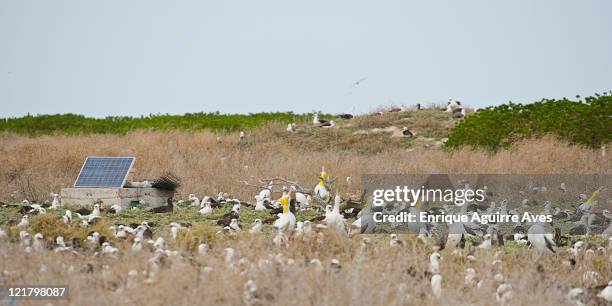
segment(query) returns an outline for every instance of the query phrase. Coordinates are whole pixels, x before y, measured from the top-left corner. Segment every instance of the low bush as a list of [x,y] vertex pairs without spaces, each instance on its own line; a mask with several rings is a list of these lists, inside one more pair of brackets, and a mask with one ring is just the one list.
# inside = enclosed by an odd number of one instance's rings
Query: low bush
[[612,137],[612,92],[597,95],[580,100],[574,101],[565,98],[560,100],[548,99],[526,105],[511,103],[505,104],[480,110],[451,129],[448,140],[445,144],[447,148],[455,148],[463,146],[482,147],[494,150],[506,148],[521,139],[536,138],[549,134],[556,136],[560,140],[593,148],[598,148],[605,144],[609,143]]

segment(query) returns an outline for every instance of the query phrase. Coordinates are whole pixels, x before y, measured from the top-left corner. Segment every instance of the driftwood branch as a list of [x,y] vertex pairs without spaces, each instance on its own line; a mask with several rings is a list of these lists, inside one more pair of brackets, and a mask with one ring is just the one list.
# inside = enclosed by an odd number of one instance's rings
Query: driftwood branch
[[275,185],[275,181],[280,181],[293,185],[297,186],[300,184],[296,181],[291,181],[284,178],[279,177],[276,177],[272,178],[265,178],[260,180],[260,182],[271,182]]
[[[260,184],[254,184],[244,180],[238,180],[236,181],[244,186],[254,188],[260,190],[269,189],[273,192],[281,192],[282,190],[275,191],[273,187],[285,184],[289,184],[295,186],[297,191],[298,192],[312,196],[314,194],[312,189],[301,186],[298,182],[279,177],[272,178],[259,179]],[[350,208],[362,209],[365,197],[365,193],[362,193],[360,199],[345,198],[339,209],[343,211]],[[324,207],[326,203],[321,202],[317,197],[313,197],[311,204],[319,208]],[[331,185],[337,180],[333,179],[328,182],[330,197],[333,193],[333,189]],[[333,204],[333,202],[329,204]]]
[[260,189],[265,189],[269,188],[267,186],[263,186],[252,184],[245,180],[237,180],[237,182],[249,187],[252,187]]
[[287,179],[280,177],[276,177],[272,178],[265,178],[260,180],[260,182],[272,182],[274,186],[278,184],[274,181],[279,181],[292,185],[296,187],[296,191],[305,194],[309,195],[313,195],[313,191],[311,188],[305,187],[299,184],[299,182],[295,181],[291,181]]
[[[291,185],[296,187],[296,191],[304,194],[313,196],[314,192],[313,189],[300,185],[298,181],[293,181],[280,177],[275,177],[271,178],[263,178],[258,180],[260,184],[254,184],[244,180],[238,180],[237,182],[245,186],[255,188],[259,190],[269,189],[273,192],[283,192],[280,188],[278,190],[274,190],[276,186],[285,185]],[[341,210],[352,208],[362,208],[363,206],[365,194],[363,192],[358,200],[350,198],[344,200],[341,206]],[[338,178],[333,178],[327,182],[328,192],[330,192],[330,196],[334,194],[334,185]],[[313,204],[319,204],[322,208],[325,203],[319,201],[320,199],[313,197]]]
[[[300,185],[295,182],[292,182],[288,180],[281,178],[276,178],[272,179],[264,179],[259,182],[263,182],[267,181],[268,182],[276,180],[285,182],[295,186],[296,187],[296,191],[307,195],[312,195],[313,193],[311,190]],[[274,188],[270,188],[268,185],[264,186],[250,183],[249,182],[244,180],[242,181],[237,181],[245,186],[256,188],[261,190],[266,189],[270,189],[272,193],[273,192],[282,192],[282,189],[279,188],[279,190],[274,190]],[[272,186],[275,186],[282,185],[277,183],[272,183]]]

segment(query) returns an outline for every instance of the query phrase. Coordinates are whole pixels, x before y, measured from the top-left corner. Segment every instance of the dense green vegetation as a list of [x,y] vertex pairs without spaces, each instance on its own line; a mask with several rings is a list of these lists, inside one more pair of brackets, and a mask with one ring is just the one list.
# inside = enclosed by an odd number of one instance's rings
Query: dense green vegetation
[[60,133],[65,134],[108,133],[115,134],[123,134],[136,129],[152,129],[167,130],[171,129],[186,130],[200,130],[204,129],[216,131],[235,131],[243,129],[248,129],[260,126],[272,121],[286,123],[298,121],[310,116],[312,114],[295,114],[291,112],[245,114],[223,114],[216,113],[190,113],[183,115],[153,115],[137,117],[122,117],[88,118],[82,115],[68,114],[27,116],[19,118],[0,119],[0,131],[13,132],[24,134],[40,135]]
[[508,147],[517,140],[538,137],[550,134],[574,144],[584,145],[593,148],[598,148],[603,144],[610,143],[612,136],[612,91],[603,95],[597,94],[592,97],[588,97],[581,101],[579,95],[576,102],[565,98],[560,100],[546,99],[530,104],[520,104],[510,103],[483,109],[458,124],[451,131],[445,147],[454,148],[466,145],[474,147],[483,147],[494,150]]
[[[403,121],[397,124],[388,117],[370,116],[361,116],[357,118],[357,125],[382,123],[401,126],[407,124],[422,131],[434,128],[438,136],[448,134],[447,148],[457,148],[465,145],[495,150],[508,147],[518,140],[539,137],[550,134],[571,143],[597,148],[612,141],[612,91],[581,99],[578,95],[575,101],[567,99],[546,99],[530,104],[509,103],[480,110],[452,127],[443,124],[443,120],[433,113],[411,120],[412,112],[406,117],[401,113],[394,114]],[[223,114],[216,113],[190,113],[183,115],[153,115],[137,117],[121,117],[89,118],[82,115],[68,114],[27,116],[19,118],[0,119],[0,132],[11,132],[32,135],[65,134],[86,134],[97,133],[124,134],[130,131],[140,129],[163,130],[192,130],[231,131],[246,130],[274,122],[283,124],[310,120],[312,114],[296,114],[288,112],[245,114]],[[353,130],[342,129],[320,135],[322,131],[317,130],[315,139],[319,142],[321,137],[329,134],[339,140],[354,143],[356,138],[370,139],[372,136],[360,135],[352,136]],[[321,117],[329,119],[329,114]]]

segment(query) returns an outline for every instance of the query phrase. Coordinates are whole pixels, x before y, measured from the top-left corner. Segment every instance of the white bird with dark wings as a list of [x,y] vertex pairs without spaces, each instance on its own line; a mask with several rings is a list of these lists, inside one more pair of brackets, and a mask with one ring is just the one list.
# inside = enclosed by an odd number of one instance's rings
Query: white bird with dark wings
[[262,211],[266,210],[265,201],[266,200],[261,199],[260,195],[255,195],[254,197],[256,201],[256,204],[254,210],[258,211]]
[[213,211],[211,205],[212,204],[208,201],[205,202],[200,204],[201,205],[201,209],[199,211],[200,214],[205,215],[211,215]]
[[540,223],[536,223],[530,227],[527,234],[528,240],[531,244],[531,245],[536,251],[540,255],[545,253],[548,251],[555,253],[556,245],[553,239],[554,238],[552,233],[545,233],[544,225]]
[[271,199],[271,191],[273,186],[273,182],[271,180],[266,187],[267,188],[262,189],[259,194],[259,200],[264,201],[270,201]]
[[199,204],[199,200],[197,196],[194,195],[196,194],[189,194],[188,199],[190,203],[190,206],[197,206]]
[[82,213],[77,213],[77,215],[80,219],[85,220],[89,221],[90,223],[93,219],[98,218],[101,216],[100,209],[100,205],[95,203],[94,208],[92,212],[86,215],[80,214]]

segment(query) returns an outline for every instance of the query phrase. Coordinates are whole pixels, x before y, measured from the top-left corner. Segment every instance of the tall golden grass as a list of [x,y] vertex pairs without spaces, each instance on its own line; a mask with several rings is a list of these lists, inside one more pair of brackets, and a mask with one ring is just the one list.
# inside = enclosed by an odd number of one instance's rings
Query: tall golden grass
[[[298,181],[305,186],[314,186],[321,166],[325,166],[332,177],[337,177],[337,188],[343,192],[358,193],[361,174],[371,173],[611,173],[612,163],[609,155],[604,157],[597,151],[570,145],[548,138],[524,141],[507,150],[496,153],[467,149],[450,152],[433,148],[416,148],[408,150],[398,146],[387,136],[379,137],[372,145],[385,147],[377,154],[362,154],[359,147],[369,144],[361,141],[354,144],[354,150],[339,149],[332,141],[326,148],[313,147],[309,141],[300,141],[300,136],[280,137],[283,127],[269,126],[248,132],[246,141],[240,142],[237,134],[219,135],[207,132],[134,132],[124,136],[104,135],[31,137],[11,134],[0,134],[0,201],[13,201],[26,199],[39,201],[48,200],[50,191],[57,192],[63,187],[71,187],[86,156],[98,155],[119,156],[137,156],[135,179],[152,179],[168,170],[176,174],[184,181],[179,196],[194,193],[199,196],[215,194],[220,191],[228,192],[230,196],[244,200],[252,200],[255,190],[245,188],[238,180],[255,182],[259,179],[279,176]],[[345,180],[346,176],[352,176],[354,184],[347,186]],[[329,137],[338,131],[322,131]]]
[[[443,277],[441,299],[436,299],[432,294],[427,272],[431,250],[412,237],[406,238],[404,247],[392,248],[386,239],[372,239],[372,244],[363,250],[360,245],[361,235],[351,239],[328,233],[325,241],[294,239],[288,248],[277,248],[266,238],[249,236],[243,233],[216,246],[204,257],[182,251],[180,257],[170,257],[163,261],[151,284],[145,283],[153,269],[148,260],[154,255],[146,250],[136,253],[129,250],[129,243],[119,244],[120,252],[117,258],[93,255],[93,251],[81,251],[79,256],[69,253],[58,254],[50,250],[24,255],[17,245],[3,245],[0,249],[0,282],[11,284],[66,285],[70,287],[68,300],[49,301],[54,305],[321,305],[498,305],[495,293],[499,284],[493,279],[496,274],[504,275],[503,282],[512,286],[513,294],[509,305],[569,305],[566,296],[570,288],[588,288],[607,283],[612,276],[612,262],[603,250],[580,258],[574,268],[561,263],[569,257],[565,250],[553,255],[539,257],[525,247],[512,249],[479,250],[475,252],[475,262],[443,250],[440,273]],[[258,287],[259,304],[245,304],[243,298],[244,284],[252,279]],[[466,268],[474,268],[482,284],[480,288],[465,283]],[[588,291],[583,300],[587,305],[597,305],[596,291]],[[225,262],[224,247],[233,247],[237,253],[231,262]],[[340,270],[329,267],[332,259],[339,259],[341,266]],[[322,270],[310,262],[315,258],[321,261]],[[92,273],[83,272],[88,263],[94,268]],[[136,276],[127,277],[130,270],[136,270]],[[40,302],[24,303],[19,305],[40,305]],[[203,267],[213,268],[208,273]]]

